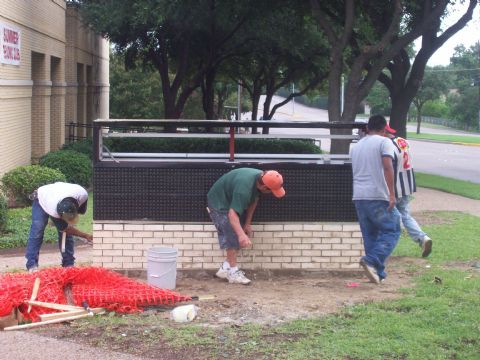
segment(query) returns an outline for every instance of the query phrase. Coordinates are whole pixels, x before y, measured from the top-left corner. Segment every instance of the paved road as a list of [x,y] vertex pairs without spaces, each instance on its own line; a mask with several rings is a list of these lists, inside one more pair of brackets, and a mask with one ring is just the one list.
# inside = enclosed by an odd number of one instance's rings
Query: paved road
[[[459,130],[444,128],[439,128],[429,127],[429,123],[423,124],[422,122],[421,129],[421,133],[436,134],[461,135],[472,137],[480,137],[480,133],[473,133]],[[412,124],[408,124],[407,127],[407,131],[412,132],[416,132],[416,125]]]
[[413,157],[414,167],[417,171],[459,179],[473,182],[480,183],[480,146],[468,146],[422,141],[414,140],[410,140]]
[[[416,140],[410,140],[412,148],[412,152],[416,171],[449,177],[473,182],[480,183],[480,146],[468,146]],[[298,120],[321,121],[328,121],[328,113],[324,110],[311,108],[297,103],[293,104],[290,103],[285,105],[276,112],[274,118],[280,120],[287,120],[291,121]],[[432,128],[428,128],[428,124],[423,124],[421,129],[423,133],[464,135],[475,136],[469,133],[453,130]],[[271,129],[271,133],[294,134],[304,134],[306,130],[300,129]],[[322,135],[330,133],[325,129],[317,129],[315,130],[309,130],[309,134],[315,134]],[[322,139],[321,144],[322,149],[329,151],[331,141]],[[280,102],[283,99],[279,97],[274,97],[272,104]],[[408,131],[416,131],[415,125],[408,125]],[[263,98],[259,103],[263,105]],[[248,118],[248,112],[245,117]]]

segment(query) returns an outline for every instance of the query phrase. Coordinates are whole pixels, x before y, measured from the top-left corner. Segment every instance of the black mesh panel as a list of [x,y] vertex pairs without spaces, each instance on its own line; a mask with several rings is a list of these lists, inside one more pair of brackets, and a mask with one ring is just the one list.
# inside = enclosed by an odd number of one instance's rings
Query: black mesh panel
[[[222,175],[236,166],[229,164],[216,164],[209,167],[208,164],[196,165],[190,164],[183,166],[177,163],[173,167],[151,163],[139,165],[123,166],[96,166],[94,174],[94,220],[143,220],[166,221],[209,221],[206,209],[206,195],[212,184]],[[277,169],[283,176],[287,196],[278,200],[271,195],[262,195],[253,221],[333,221],[337,222],[356,221],[356,215],[352,200],[352,178],[351,165],[292,164],[288,163],[273,164],[263,166],[256,164],[249,166],[264,169]]]

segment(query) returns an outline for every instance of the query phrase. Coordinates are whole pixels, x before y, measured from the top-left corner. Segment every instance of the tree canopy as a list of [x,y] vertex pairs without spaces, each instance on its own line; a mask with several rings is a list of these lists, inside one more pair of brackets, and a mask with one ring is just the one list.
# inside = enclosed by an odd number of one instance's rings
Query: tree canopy
[[[257,117],[256,111],[261,93],[266,95],[262,117],[270,120],[278,107],[270,104],[273,94],[281,88],[288,88],[294,82],[298,91],[289,94],[286,101],[317,88],[328,88],[329,121],[354,122],[359,105],[367,96],[378,79],[389,90],[393,125],[404,135],[406,115],[423,79],[426,64],[431,55],[471,19],[473,11],[478,4],[478,0],[348,0],[299,2],[294,0],[130,0],[78,0],[83,15],[94,29],[111,40],[117,51],[123,53],[128,66],[151,66],[158,72],[161,84],[160,95],[165,119],[181,117],[188,99],[200,90],[205,118],[214,119],[222,113],[217,106],[222,103],[225,82],[240,83],[249,94],[254,108],[253,118]],[[467,1],[468,8],[455,24],[443,30],[442,21],[452,5],[460,1]],[[411,46],[414,40],[422,37],[421,50],[413,57]],[[332,141],[332,151],[340,152],[348,151],[345,143]],[[341,104],[342,78],[346,78],[343,110]]]

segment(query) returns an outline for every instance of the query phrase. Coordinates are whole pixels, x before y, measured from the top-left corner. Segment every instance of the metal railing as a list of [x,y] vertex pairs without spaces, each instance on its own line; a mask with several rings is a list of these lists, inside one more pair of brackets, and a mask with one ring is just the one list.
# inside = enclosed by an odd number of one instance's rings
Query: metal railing
[[[112,162],[116,163],[125,162],[175,162],[179,163],[192,162],[292,162],[309,162],[321,163],[344,162],[349,161],[349,156],[345,154],[245,154],[239,154],[235,152],[235,140],[240,139],[309,139],[318,143],[322,139],[329,139],[353,141],[359,138],[359,134],[352,134],[353,129],[365,129],[366,124],[362,122],[352,123],[305,121],[238,121],[216,120],[130,120],[126,119],[112,120],[105,120],[99,119],[94,121],[94,162]],[[228,138],[228,152],[222,153],[192,153],[180,152],[176,153],[126,152],[111,151],[104,145],[104,140],[113,138],[134,138],[138,140],[157,138]],[[269,134],[259,134],[237,133],[239,129],[255,128],[272,129]],[[323,129],[327,132],[333,129],[343,129],[350,130],[350,134],[342,135],[333,135],[326,133],[319,133],[318,129]],[[188,131],[200,129],[198,128],[217,129],[217,133],[193,133]],[[274,129],[286,129],[285,133],[275,133]],[[177,129],[177,132],[165,132],[165,129]],[[301,129],[300,133],[293,133],[294,129]]]
[[[83,124],[75,122],[71,122],[65,125],[66,129],[66,133],[65,142],[70,144],[76,141],[85,139],[90,137],[92,137],[87,135],[89,132],[89,128],[92,132],[94,127],[92,124]],[[78,135],[79,133],[79,129],[85,129],[84,134],[87,134],[83,136]]]

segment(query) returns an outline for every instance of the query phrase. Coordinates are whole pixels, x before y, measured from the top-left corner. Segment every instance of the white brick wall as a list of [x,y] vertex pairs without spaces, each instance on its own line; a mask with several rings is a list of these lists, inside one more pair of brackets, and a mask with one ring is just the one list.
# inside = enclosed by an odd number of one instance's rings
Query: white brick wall
[[[339,269],[357,269],[359,259],[363,252],[362,238],[358,224],[354,223],[304,223],[264,224],[254,224],[253,248],[240,251],[238,259],[240,266],[245,269],[296,269],[300,270]],[[216,228],[211,224],[150,223],[132,222],[113,222],[95,222],[93,227],[94,243],[94,265],[117,269],[146,269],[148,249],[159,246],[176,248],[178,252],[177,269],[216,269],[225,257],[224,252],[218,248]]]

